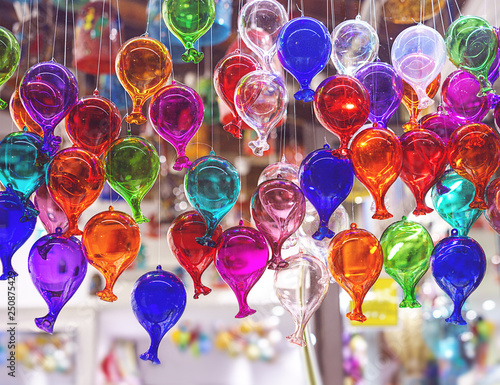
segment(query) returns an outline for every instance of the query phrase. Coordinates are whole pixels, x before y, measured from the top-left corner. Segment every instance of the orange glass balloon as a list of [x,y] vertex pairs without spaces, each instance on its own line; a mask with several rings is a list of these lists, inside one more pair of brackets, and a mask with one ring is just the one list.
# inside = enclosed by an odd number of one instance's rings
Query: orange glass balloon
[[120,49],[116,57],[115,66],[117,77],[122,85],[132,98],[134,105],[132,113],[128,115],[125,119],[128,123],[141,124],[145,123],[147,120],[142,111],[143,104],[157,91],[165,85],[169,77],[172,70],[172,60],[169,51],[161,42],[146,36],[142,36],[128,40]]
[[[408,123],[403,124],[403,129],[407,131],[418,128],[418,116],[422,110],[418,108],[419,106],[419,99],[417,94],[413,87],[409,84],[403,80],[403,87],[404,85],[402,102],[408,111],[410,115],[410,119]],[[427,86],[426,90],[427,96],[432,99],[436,94],[439,89],[441,80],[441,73]]]
[[383,253],[382,248],[377,238],[371,233],[362,229],[358,229],[356,224],[352,223],[350,229],[342,231],[335,236],[330,244],[328,251],[328,263],[329,269],[333,277],[342,288],[349,294],[353,301],[353,308],[351,312],[346,315],[350,320],[362,322],[366,321],[366,316],[362,312],[362,303],[367,293],[376,281],[380,274],[383,264]]
[[389,187],[396,181],[402,169],[403,153],[402,147],[398,137],[389,130],[374,127],[363,130],[355,136],[351,144],[352,160],[355,175],[371,194],[375,202],[376,210],[373,219],[384,219],[391,218],[393,215],[387,211],[384,200]]
[[19,130],[23,131],[25,126],[28,132],[35,133],[43,138],[44,135],[43,130],[31,117],[27,112],[24,107],[21,100],[18,89],[17,88],[13,94],[12,94],[9,105],[10,114],[12,119],[18,128]]
[[99,196],[103,188],[105,180],[104,168],[100,159],[95,155],[86,150],[79,148],[68,148],[57,153],[49,164],[47,171],[46,182],[47,187],[50,194],[53,199],[65,213],[68,219],[69,225],[67,230],[63,235],[68,237],[74,235],[82,235],[82,231],[79,230],[77,222],[82,212],[86,210]]
[[451,136],[447,145],[448,160],[450,165],[459,175],[473,183],[475,188],[475,195],[473,200],[469,205],[470,208],[476,208],[482,210],[487,209],[487,205],[485,201],[485,189],[490,179],[497,169],[500,161],[500,140],[493,130],[489,126],[479,123],[473,123],[462,126],[455,130]]
[[87,223],[84,229],[82,239],[84,248],[84,252],[89,263],[93,266],[104,276],[106,283],[105,289],[96,293],[103,301],[114,302],[117,298],[113,291],[114,284],[123,271],[133,263],[139,251],[141,244],[141,237],[139,227],[132,217],[123,212],[115,211],[111,205],[108,211],[101,212],[90,219]]

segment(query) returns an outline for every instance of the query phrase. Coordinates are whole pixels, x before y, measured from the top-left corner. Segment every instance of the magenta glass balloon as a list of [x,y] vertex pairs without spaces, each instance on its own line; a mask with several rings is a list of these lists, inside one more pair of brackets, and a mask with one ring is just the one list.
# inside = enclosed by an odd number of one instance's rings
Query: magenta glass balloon
[[204,115],[204,108],[202,100],[196,91],[191,88],[179,83],[173,82],[173,84],[160,89],[152,98],[149,110],[149,115],[154,129],[162,138],[174,146],[177,152],[177,158],[173,168],[178,171],[184,168],[189,168],[191,163],[185,153],[185,149],[188,143],[198,130],[202,123]]
[[469,123],[479,123],[487,115],[489,108],[488,96],[478,96],[481,91],[481,85],[475,76],[463,70],[457,70],[449,75],[443,83],[441,94],[442,104],[447,113],[454,119],[462,125]]
[[499,133],[500,131],[500,103],[498,104],[497,104],[494,110],[494,119],[496,128]]
[[264,236],[258,231],[251,227],[244,226],[241,220],[239,226],[233,227],[223,232],[218,241],[217,248],[217,253],[215,259],[215,266],[221,277],[229,286],[234,292],[237,298],[239,306],[239,311],[234,318],[242,318],[255,313],[256,311],[250,308],[247,302],[248,293],[264,273],[269,259],[269,247]]
[[35,192],[34,202],[35,208],[40,212],[39,217],[47,233],[55,233],[57,228],[61,228],[65,233],[69,226],[67,217],[63,210],[62,210],[52,198],[47,189],[46,185],[44,184]]
[[441,138],[446,145],[448,141],[454,130],[460,126],[460,123],[453,119],[442,110],[442,107],[438,107],[438,111],[434,113],[428,114],[421,118],[420,123],[422,129],[426,129],[435,133]]
[[58,123],[61,122],[78,100],[78,85],[75,77],[68,68],[51,60],[50,62],[42,62],[34,65],[25,74],[19,89],[21,100],[26,110],[33,120],[41,126],[44,132],[44,145],[43,150],[49,152],[52,156],[59,150],[59,146],[62,138],[54,136],[54,130]]
[[492,228],[500,235],[500,177],[491,182],[488,186],[486,190],[486,196],[487,208],[484,213],[487,220]]
[[251,199],[251,213],[256,226],[264,235],[271,245],[273,255],[269,265],[269,269],[277,269],[286,267],[288,264],[281,256],[281,251],[283,244],[300,226],[305,216],[306,202],[304,195],[298,186],[291,182],[283,179],[272,179],[264,182],[258,186]]

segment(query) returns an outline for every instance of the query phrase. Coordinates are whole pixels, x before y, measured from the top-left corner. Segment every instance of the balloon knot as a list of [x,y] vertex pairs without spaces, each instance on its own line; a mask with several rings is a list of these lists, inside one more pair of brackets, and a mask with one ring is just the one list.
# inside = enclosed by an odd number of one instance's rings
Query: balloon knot
[[181,171],[183,167],[188,169],[191,165],[191,162],[187,156],[181,156],[177,158],[175,164],[173,165],[173,169],[177,171]]
[[239,119],[239,121],[236,117],[233,121],[227,124],[223,127],[226,132],[230,133],[234,137],[240,140],[243,136],[241,125],[241,119]]
[[294,94],[295,99],[300,101],[309,102],[313,101],[315,93],[312,89],[308,88],[306,88],[300,90]]
[[185,53],[181,55],[181,59],[186,63],[193,62],[196,64],[200,62],[204,58],[204,54],[202,52],[198,52],[195,48],[189,48]]

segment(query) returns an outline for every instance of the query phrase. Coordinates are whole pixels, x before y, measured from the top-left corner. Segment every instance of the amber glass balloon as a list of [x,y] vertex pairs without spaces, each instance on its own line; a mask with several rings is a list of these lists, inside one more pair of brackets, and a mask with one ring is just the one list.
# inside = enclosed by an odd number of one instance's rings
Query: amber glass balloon
[[81,235],[82,231],[78,227],[77,223],[81,213],[87,209],[99,196],[103,188],[105,180],[104,168],[100,159],[95,155],[86,150],[79,148],[68,148],[57,153],[49,164],[46,177],[46,184],[50,194],[53,199],[61,208],[65,213],[68,219],[69,225],[68,229],[63,235],[68,237],[74,235]]
[[117,298],[113,291],[114,284],[123,271],[133,263],[139,251],[141,243],[141,237],[139,228],[133,218],[124,212],[115,211],[111,205],[108,211],[101,212],[90,219],[87,223],[84,229],[82,239],[84,248],[84,252],[89,263],[93,266],[104,276],[106,283],[105,289],[96,293],[103,301],[114,302]]
[[24,107],[20,98],[18,88],[12,95],[10,101],[9,108],[11,117],[18,129],[22,131],[26,127],[27,131],[37,134],[43,138],[44,135],[43,130],[31,117],[27,112]]
[[395,182],[399,175],[402,168],[403,152],[401,144],[398,137],[389,130],[373,127],[362,131],[355,136],[351,144],[352,160],[355,175],[371,194],[375,202],[376,207],[376,211],[372,218],[375,219],[384,219],[391,218],[393,215],[387,211],[384,200],[389,187]]
[[454,131],[447,145],[448,159],[450,165],[459,175],[473,183],[475,188],[475,197],[468,207],[484,210],[488,207],[485,201],[485,193],[486,187],[489,181],[498,168],[500,160],[500,140],[493,130],[489,126],[479,123],[465,125],[460,127]]
[[328,263],[329,269],[333,277],[337,282],[351,297],[353,301],[353,308],[351,312],[346,315],[350,320],[364,322],[366,319],[362,312],[362,305],[364,298],[369,290],[377,280],[381,271],[383,264],[383,253],[381,245],[375,236],[366,230],[361,229],[357,229],[357,225],[353,222],[350,229],[342,231],[335,236],[330,244],[328,252]]
[[134,105],[132,113],[128,115],[125,119],[128,123],[141,124],[145,123],[147,120],[142,111],[143,104],[157,91],[165,85],[169,77],[172,70],[172,60],[169,52],[165,46],[157,40],[144,36],[129,39],[120,49],[116,57],[115,65],[117,77],[122,85],[132,98]]
[[[417,128],[418,126],[418,116],[421,111],[418,107],[419,107],[419,99],[417,94],[413,87],[409,84],[403,80],[403,86],[404,86],[402,102],[409,112],[410,118],[409,122],[408,122],[403,125],[403,129],[406,131]],[[427,96],[432,99],[436,94],[440,86],[441,76],[440,74],[427,86],[426,90]]]

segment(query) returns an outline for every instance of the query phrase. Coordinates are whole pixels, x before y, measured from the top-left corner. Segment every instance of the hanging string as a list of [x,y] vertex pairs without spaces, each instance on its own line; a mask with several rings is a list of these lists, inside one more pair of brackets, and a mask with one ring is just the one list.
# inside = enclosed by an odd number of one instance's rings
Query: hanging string
[[438,4],[440,17],[442,25],[443,33],[444,35],[445,31],[445,25],[442,13],[441,4],[441,0],[438,0]]
[[210,82],[210,94],[211,122],[211,142],[212,148],[214,145],[214,100],[215,102],[214,93],[215,93],[214,88],[213,76],[214,72],[213,59],[213,28],[211,28],[210,31],[210,69],[209,67],[210,72],[209,76]]
[[[37,63],[41,62],[40,61],[40,52],[39,23],[39,0],[36,0],[36,7],[37,15],[36,19],[37,29]],[[58,0],[58,4],[56,12],[56,24],[54,32],[54,39],[55,41],[55,36],[57,32],[57,18],[59,6],[59,0]],[[53,55],[54,57],[54,53],[53,51]]]
[[27,53],[27,68],[31,67],[30,66],[30,51],[29,47],[31,46],[31,27],[33,11],[33,0],[30,0],[30,11],[29,15],[28,34],[28,46]]
[[[25,12],[26,14],[26,7],[24,3],[23,3],[21,7],[22,7],[22,11],[21,30],[21,36],[23,40],[24,38],[24,26],[26,17]],[[20,69],[21,65],[18,65],[16,71],[15,86],[14,91],[15,93],[18,89],[18,84]],[[14,121],[15,120],[11,119],[11,132],[14,132]],[[22,40],[20,43],[22,47]],[[28,55],[29,53],[29,48],[28,50]]]
[[462,16],[463,16],[460,8],[458,4],[457,0],[455,0],[455,4],[458,11],[461,17]]
[[387,18],[386,15],[384,2],[382,2],[383,17],[385,29],[387,45],[388,47],[388,55],[390,59],[391,57],[391,47],[390,40],[388,32]]
[[[121,24],[120,11],[119,4],[119,0],[116,0],[117,15],[118,21],[118,30],[120,45],[121,46],[123,45],[122,32]],[[128,103],[128,96],[126,91],[124,88],[125,100],[126,110],[128,111],[129,110]],[[131,135],[131,124],[127,122],[127,135]],[[122,119],[122,123],[123,121],[125,119]]]
[[451,9],[450,1],[446,1],[447,9],[448,7],[449,19],[450,23],[454,22],[453,21],[453,17]]
[[67,35],[68,17],[68,0],[65,0],[65,23],[64,42],[64,54],[63,65],[66,66],[67,62],[66,63],[67,55]]
[[359,0],[358,5],[358,16],[361,16],[361,1],[363,0]]
[[101,53],[102,48],[103,30],[104,21],[105,7],[106,2],[104,0],[103,2],[101,18],[100,32],[99,49],[97,68],[96,87],[95,85],[94,95],[98,95],[98,89],[100,73]]
[[437,30],[436,25],[434,5],[434,0],[431,0],[431,8],[432,14],[433,26],[435,30]]
[[332,29],[335,28],[335,24],[336,20],[335,15],[335,2],[334,0],[330,0],[331,2],[330,9],[331,13]]
[[375,0],[373,0],[373,13],[374,27],[377,34],[378,36],[378,20],[376,10],[376,5]]
[[[71,0],[72,17],[73,25],[73,52],[76,52],[76,38],[75,40],[76,32],[75,14],[74,7],[74,0]],[[74,60],[74,64],[75,68],[76,79],[78,79],[78,69],[77,62],[78,61]]]
[[[147,36],[149,36],[149,29],[150,21],[151,5],[151,1],[148,1],[147,10],[147,21],[145,33],[144,35]],[[161,39],[161,33],[160,35],[160,41]],[[160,20],[160,24],[161,26],[161,22]],[[160,12],[161,14],[161,9]]]
[[[57,5],[55,10],[56,14],[55,24],[53,38],[52,57],[52,61],[54,61],[55,46],[58,22],[58,12],[60,0],[57,0]],[[39,61],[39,44],[38,25],[38,0],[35,0],[37,8],[37,39],[38,59],[38,63]]]

